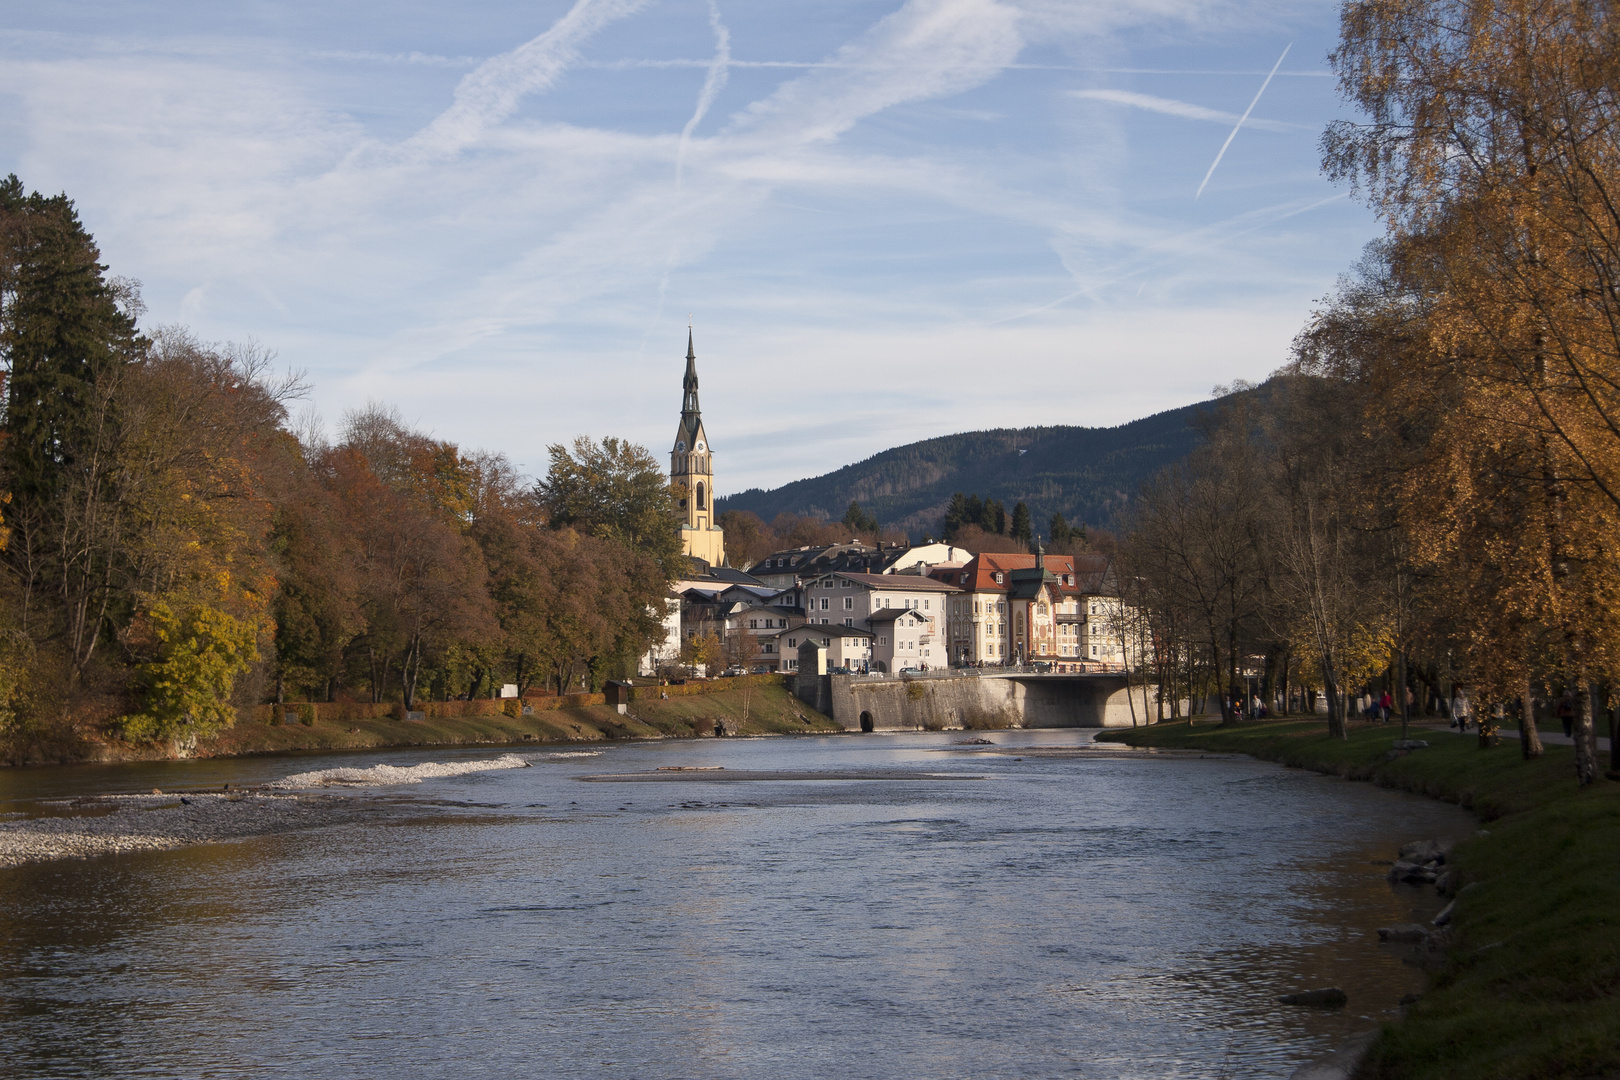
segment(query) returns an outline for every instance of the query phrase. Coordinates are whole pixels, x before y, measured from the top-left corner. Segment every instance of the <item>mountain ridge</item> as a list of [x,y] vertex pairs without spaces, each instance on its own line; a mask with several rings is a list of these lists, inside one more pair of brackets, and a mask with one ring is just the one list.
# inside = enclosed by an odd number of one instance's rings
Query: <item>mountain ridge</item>
[[1009,513],[1018,500],[1028,503],[1037,530],[1044,532],[1052,513],[1061,513],[1071,523],[1100,529],[1113,525],[1142,482],[1167,465],[1186,456],[1199,443],[1198,417],[1220,406],[1222,398],[1157,413],[1110,428],[1058,425],[1014,429],[1002,428],[940,436],[886,450],[823,475],[791,482],[775,489],[750,489],[716,500],[716,511],[751,511],[768,523],[781,512],[839,520],[852,500],[876,516],[885,528],[898,528],[914,538],[938,533],[950,496],[957,491],[1003,501]]

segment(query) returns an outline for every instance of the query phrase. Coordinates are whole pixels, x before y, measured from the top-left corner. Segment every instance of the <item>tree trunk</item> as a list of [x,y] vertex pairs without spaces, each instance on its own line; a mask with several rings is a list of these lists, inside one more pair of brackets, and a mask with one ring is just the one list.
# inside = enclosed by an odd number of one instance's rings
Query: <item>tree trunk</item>
[[1402,727],[1401,738],[1405,742],[1409,737],[1408,733],[1410,717],[1410,711],[1407,684],[1407,665],[1406,654],[1404,648],[1398,653],[1397,664],[1399,685],[1398,690]]
[[1527,760],[1542,757],[1544,750],[1535,722],[1534,713],[1534,699],[1529,678],[1523,680],[1520,690],[1520,716],[1519,721],[1521,752],[1522,757]]
[[1579,784],[1583,786],[1597,779],[1598,765],[1592,695],[1592,687],[1586,682],[1584,670],[1577,670],[1574,686],[1578,694],[1578,708],[1574,726],[1576,773]]
[[1332,669],[1324,661],[1323,668],[1324,693],[1327,699],[1328,711],[1328,733],[1330,738],[1347,739],[1347,726],[1344,720],[1340,700],[1342,694],[1338,686]]
[[1605,710],[1608,720],[1608,736],[1610,740],[1610,765],[1611,779],[1617,778],[1620,774],[1620,738],[1617,738],[1617,712],[1614,689],[1609,686],[1606,690],[1605,703]]

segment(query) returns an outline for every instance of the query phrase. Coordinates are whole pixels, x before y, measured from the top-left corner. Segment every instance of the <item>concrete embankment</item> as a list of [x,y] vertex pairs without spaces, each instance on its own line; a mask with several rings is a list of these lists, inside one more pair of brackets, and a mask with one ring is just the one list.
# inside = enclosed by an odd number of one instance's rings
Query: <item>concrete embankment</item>
[[1058,675],[998,670],[974,671],[892,676],[798,675],[788,677],[798,697],[850,731],[925,731],[1021,728],[1128,727],[1147,720],[1145,689],[1129,686],[1123,674]]

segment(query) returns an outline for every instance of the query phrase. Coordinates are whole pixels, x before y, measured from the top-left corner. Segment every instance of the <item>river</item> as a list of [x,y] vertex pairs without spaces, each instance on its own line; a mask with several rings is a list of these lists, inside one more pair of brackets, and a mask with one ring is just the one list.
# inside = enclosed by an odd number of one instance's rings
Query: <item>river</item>
[[[394,808],[380,820],[173,850],[37,863],[0,870],[0,1070],[7,1078],[280,1076],[422,1078],[598,1077],[657,1078],[1276,1077],[1386,1018],[1424,976],[1376,938],[1377,926],[1433,916],[1434,890],[1386,884],[1383,865],[1407,839],[1468,836],[1474,821],[1455,807],[1250,760],[1086,754],[1090,732],[989,732],[995,747],[964,747],[964,733],[684,741],[518,749],[530,765],[376,789]],[[9,817],[62,810],[40,801],[94,793],[260,783],[329,767],[478,761],[504,752],[434,749],[4,771],[0,807]],[[676,782],[581,782],[581,775],[640,773],[671,766],[756,770],[885,770],[935,779],[781,779],[734,783],[691,772]],[[1330,985],[1346,989],[1350,1007],[1328,1013],[1277,1004],[1276,994]]]

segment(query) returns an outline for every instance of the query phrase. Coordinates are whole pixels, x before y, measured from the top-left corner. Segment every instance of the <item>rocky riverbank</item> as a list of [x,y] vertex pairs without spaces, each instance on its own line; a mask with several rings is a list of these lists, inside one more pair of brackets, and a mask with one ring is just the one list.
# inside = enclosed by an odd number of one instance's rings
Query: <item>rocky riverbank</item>
[[527,755],[507,754],[473,761],[427,762],[411,766],[338,767],[294,774],[265,785],[232,790],[229,784],[218,790],[104,795],[34,802],[11,820],[0,820],[0,868],[32,862],[174,848],[371,821],[421,803],[331,795],[331,789],[375,789],[417,784],[425,780],[529,766]]
[[0,822],[0,868],[61,858],[79,858],[126,852],[159,850],[337,825],[374,818],[391,807],[373,800],[262,791],[104,796],[41,805],[48,815]]

